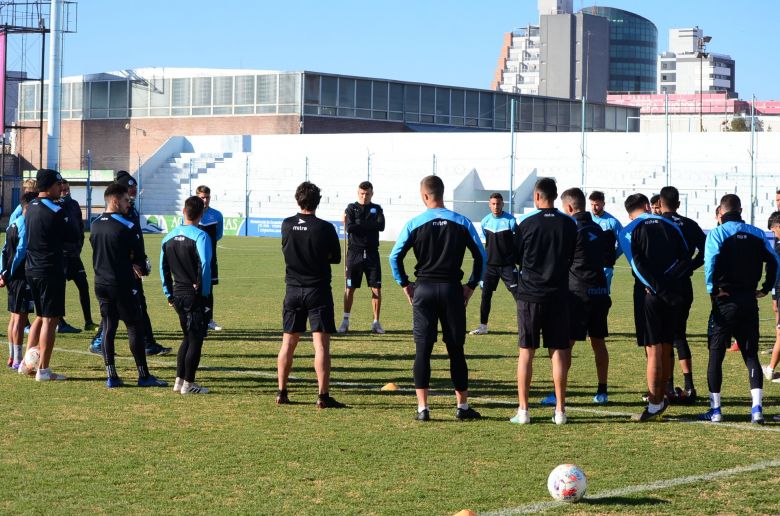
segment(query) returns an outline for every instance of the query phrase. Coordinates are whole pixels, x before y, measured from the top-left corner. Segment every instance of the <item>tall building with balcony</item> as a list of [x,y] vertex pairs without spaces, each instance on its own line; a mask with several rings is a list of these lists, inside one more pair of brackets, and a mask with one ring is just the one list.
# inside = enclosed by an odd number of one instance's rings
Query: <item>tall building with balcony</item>
[[709,40],[698,26],[691,28],[675,28],[669,30],[669,50],[659,55],[657,67],[658,86],[657,93],[680,94],[717,93],[725,93],[730,97],[736,97],[735,80],[735,61],[728,55],[707,52],[706,44]]

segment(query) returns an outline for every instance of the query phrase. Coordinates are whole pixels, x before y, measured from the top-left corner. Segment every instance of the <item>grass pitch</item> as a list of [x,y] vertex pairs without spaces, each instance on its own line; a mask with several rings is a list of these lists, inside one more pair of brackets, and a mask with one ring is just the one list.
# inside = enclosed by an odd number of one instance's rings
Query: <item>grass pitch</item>
[[[212,390],[208,395],[184,397],[165,389],[106,389],[102,359],[86,352],[90,335],[59,335],[52,367],[70,378],[64,383],[40,384],[7,371],[0,374],[2,447],[0,458],[0,513],[115,513],[452,514],[466,507],[479,512],[512,508],[584,513],[768,513],[777,512],[778,464],[751,472],[664,489],[650,488],[631,494],[621,488],[705,474],[778,458],[780,424],[751,427],[748,381],[739,353],[729,353],[724,364],[724,425],[672,421],[640,425],[630,423],[627,414],[640,412],[645,388],[644,354],[633,342],[630,272],[625,266],[616,270],[611,316],[609,404],[602,408],[591,403],[597,381],[589,343],[576,344],[570,377],[569,424],[559,427],[551,424],[552,408],[540,408],[537,401],[551,390],[549,359],[539,352],[534,368],[532,424],[521,428],[507,423],[516,408],[516,326],[514,304],[502,286],[494,296],[489,336],[466,336],[472,403],[485,420],[457,423],[444,344],[435,347],[432,388],[443,395],[432,398],[432,422],[423,425],[412,420],[416,406],[411,379],[413,355],[410,307],[385,266],[382,319],[387,335],[368,334],[371,318],[368,288],[357,291],[350,334],[333,338],[332,394],[350,409],[317,411],[312,347],[307,336],[299,345],[290,388],[291,406],[275,407],[276,355],[279,348],[284,269],[279,240],[226,237],[219,243],[221,283],[216,289],[216,318],[226,330],[211,334],[205,344],[198,381]],[[549,500],[545,478],[557,464],[574,461],[588,474],[590,494],[617,493],[571,506],[533,506]],[[695,277],[696,298],[689,325],[697,390],[706,398],[706,322],[709,308],[700,271]],[[163,297],[156,271],[144,284],[157,340],[176,349],[180,338],[177,320]],[[118,368],[129,384],[136,376],[123,332],[118,337]],[[763,349],[774,341],[773,317],[769,300],[761,300]],[[152,373],[173,382],[175,356],[149,358]],[[765,411],[770,417],[780,411],[780,384],[765,383]],[[68,322],[83,325],[74,285],[68,284]],[[668,417],[689,420],[707,408],[704,400],[696,407],[671,407]],[[337,322],[340,312],[342,266],[333,267]],[[468,307],[469,329],[478,324],[479,290]],[[160,237],[146,236],[151,262],[157,264]],[[381,385],[396,382],[402,390],[381,393]],[[89,245],[82,259],[90,267]],[[386,257],[391,245],[383,243],[381,253]]]

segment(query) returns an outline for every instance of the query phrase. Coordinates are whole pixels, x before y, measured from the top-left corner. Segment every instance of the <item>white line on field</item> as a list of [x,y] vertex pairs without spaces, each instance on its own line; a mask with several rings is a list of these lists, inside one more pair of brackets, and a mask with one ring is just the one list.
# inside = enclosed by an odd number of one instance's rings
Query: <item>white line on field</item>
[[[680,418],[667,418],[668,421],[702,424],[713,427],[736,428],[742,430],[770,432],[780,432],[780,427],[755,425],[750,423],[745,424],[724,422],[716,423]],[[258,370],[239,370],[225,369],[217,367],[201,366],[199,370],[210,371],[215,371],[223,373],[244,376],[267,378],[277,378],[277,374]],[[577,412],[612,417],[630,417],[635,414],[629,412],[621,412],[590,408],[578,407],[566,407],[567,412]],[[379,389],[381,385],[360,382],[336,381],[330,385],[346,387],[357,387],[369,389]],[[518,402],[508,400],[471,396],[471,400],[514,407]],[[176,361],[154,359],[147,359],[147,364],[162,366],[176,366]],[[61,348],[58,347],[54,350],[83,355],[94,355],[88,351]],[[411,393],[416,392],[413,388],[400,388],[392,392]],[[289,380],[294,381],[317,381],[290,375]],[[431,391],[430,396],[448,396],[452,393]],[[132,356],[117,356],[116,359],[127,361],[133,360]]]
[[[594,500],[600,500],[665,489],[678,486],[719,479],[742,474],[780,467],[780,459],[761,462],[746,466],[742,466],[696,475],[674,478],[651,483],[634,485],[601,492],[594,495],[586,495],[583,501]],[[565,502],[537,502],[510,508],[486,512],[481,514],[493,516],[500,516],[540,512],[548,509],[564,506]]]

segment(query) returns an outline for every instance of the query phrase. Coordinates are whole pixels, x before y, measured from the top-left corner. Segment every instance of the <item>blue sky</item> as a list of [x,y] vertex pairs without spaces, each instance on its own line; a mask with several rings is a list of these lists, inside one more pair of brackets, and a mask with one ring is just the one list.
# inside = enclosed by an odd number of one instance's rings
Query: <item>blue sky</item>
[[[209,0],[78,0],[78,33],[66,36],[64,70],[65,76],[147,66],[239,68],[297,71],[307,70],[473,87],[488,88],[494,72],[504,32],[538,21],[536,0],[362,0],[285,0]],[[742,98],[780,99],[780,43],[776,38],[780,4],[775,0],[746,0],[740,3],[729,0],[610,0],[596,3],[635,12],[653,21],[659,30],[659,51],[667,50],[668,28],[700,25],[713,39],[709,51],[730,54],[736,61],[737,90]],[[575,9],[595,4],[593,0],[574,0]]]

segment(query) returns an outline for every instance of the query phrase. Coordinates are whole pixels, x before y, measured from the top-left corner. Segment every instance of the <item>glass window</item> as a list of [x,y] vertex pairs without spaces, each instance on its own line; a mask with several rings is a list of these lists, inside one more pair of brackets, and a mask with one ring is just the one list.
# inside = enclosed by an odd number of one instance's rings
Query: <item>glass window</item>
[[214,90],[213,95],[213,103],[217,106],[232,106],[233,102],[233,76],[220,76],[218,77],[214,77],[213,82],[213,86]]
[[304,81],[304,104],[311,105],[318,105],[320,102],[320,77],[315,75],[306,75]]
[[[394,112],[402,112],[404,108],[404,103],[403,105],[404,97],[404,88],[402,84],[394,83],[389,83],[389,111]],[[394,118],[391,114],[391,119],[398,120],[402,118]]]
[[150,83],[150,116],[169,116],[170,112],[169,108],[171,99],[171,80],[153,79]]
[[436,115],[450,115],[450,90],[446,88],[436,88]]
[[[337,100],[338,82],[336,78],[323,76],[321,79],[321,105],[325,106],[334,107],[337,105]],[[323,114],[335,114],[335,110],[333,113],[327,112],[323,112]]]
[[278,99],[278,105],[289,105],[293,108],[282,110],[280,108],[280,112],[293,113],[297,111],[296,106],[300,105],[300,74],[292,73],[287,73],[283,74],[279,74]]
[[71,89],[72,83],[62,83],[61,102],[61,109],[64,111],[71,111]]
[[128,81],[111,81],[109,84],[109,117],[116,118],[123,118],[128,116]]
[[90,86],[90,118],[106,118],[108,115],[108,83],[104,81],[92,82]]
[[388,107],[388,82],[373,81],[373,97],[372,106],[374,110],[386,111]]
[[371,81],[365,80],[356,80],[356,96],[355,107],[363,109],[370,109],[371,107],[372,96],[371,89]]
[[532,120],[534,124],[544,124],[545,120],[545,106],[548,99],[536,98],[533,102],[533,118]]
[[355,79],[338,78],[339,87],[338,106],[341,107],[355,107]]
[[175,107],[190,106],[190,90],[191,84],[189,78],[177,78],[172,80],[172,105]]
[[82,110],[84,103],[84,82],[72,83],[72,103],[73,117],[82,117]]
[[581,130],[582,107],[580,102],[572,102],[569,104],[570,110],[570,126],[571,130],[577,131]]
[[234,95],[234,103],[237,105],[253,105],[255,96],[254,91],[255,76],[236,76],[234,83],[235,90]]
[[451,92],[451,114],[454,116],[463,117],[465,112],[464,110],[465,100],[465,94],[464,90],[452,89]]
[[428,86],[421,86],[421,95],[420,112],[427,114],[433,114],[436,112],[435,107],[435,88]]
[[417,85],[411,85],[407,84],[405,87],[405,92],[404,111],[407,113],[419,113],[420,93],[420,87]]
[[474,91],[466,91],[465,108],[465,125],[468,127],[475,127],[478,125],[479,103],[479,93]]
[[569,103],[564,101],[558,102],[557,117],[557,130],[560,132],[564,131],[568,131],[568,127],[570,122],[570,110]]
[[133,82],[131,85],[131,92],[130,105],[132,113],[132,116],[146,116],[146,114],[141,114],[144,112],[148,113],[149,95],[149,87],[145,84],[138,82]]
[[480,113],[478,117],[492,120],[493,116],[493,93],[480,93]]
[[507,115],[509,106],[508,97],[505,95],[497,94],[495,97],[495,116],[494,116],[497,129],[498,128],[503,128],[508,127],[506,123],[508,119],[508,115]]
[[276,104],[277,100],[277,80],[278,76],[274,74],[257,75],[257,82],[256,103],[261,105]]

